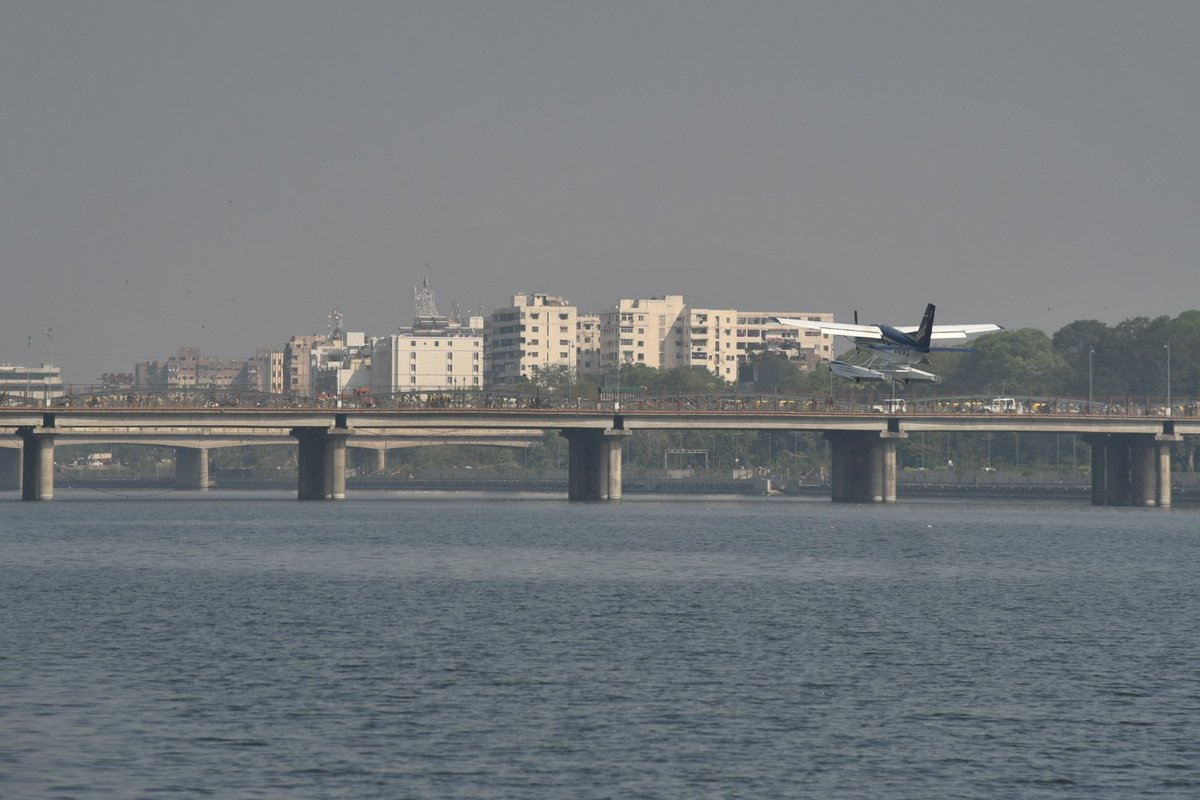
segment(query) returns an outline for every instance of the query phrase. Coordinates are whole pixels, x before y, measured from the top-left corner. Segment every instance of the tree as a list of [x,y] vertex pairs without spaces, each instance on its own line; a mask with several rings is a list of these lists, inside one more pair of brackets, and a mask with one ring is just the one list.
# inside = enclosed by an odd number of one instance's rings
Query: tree
[[1026,328],[1017,330],[1000,332],[981,337],[975,343],[976,354],[957,361],[954,372],[945,377],[945,382],[959,392],[994,394],[1004,393],[1028,396],[1055,394],[1062,390],[1065,363],[1061,355],[1054,351],[1049,335],[1039,329]]
[[575,371],[568,366],[563,364],[546,365],[545,367],[534,365],[531,370],[530,383],[538,390],[550,395],[571,396],[575,394]]
[[1110,341],[1111,333],[1107,325],[1097,320],[1078,320],[1067,325],[1057,331],[1052,338],[1052,345],[1062,358],[1068,374],[1063,383],[1064,391],[1077,396],[1084,396],[1087,392],[1097,356],[1103,361],[1111,346]]

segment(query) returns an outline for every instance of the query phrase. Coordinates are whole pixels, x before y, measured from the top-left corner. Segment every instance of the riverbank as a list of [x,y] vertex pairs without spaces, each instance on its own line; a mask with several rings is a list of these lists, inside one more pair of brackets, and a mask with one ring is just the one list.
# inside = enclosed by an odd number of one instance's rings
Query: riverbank
[[[1082,503],[1090,502],[1090,486],[1082,476],[1063,476],[1056,473],[944,472],[904,472],[897,487],[901,497],[969,497],[1022,500],[1061,500]],[[463,470],[417,477],[403,474],[348,476],[348,491],[458,491],[567,493],[566,471],[537,475],[511,474],[502,475],[478,474]],[[623,485],[625,494],[725,494],[753,496],[782,495],[828,498],[831,490],[827,482],[758,477],[732,479],[717,473],[681,478],[642,474],[627,477]],[[77,476],[65,472],[57,475],[56,486],[66,489],[125,490],[129,489],[171,491],[176,489],[173,478],[158,476],[98,475],[94,472]],[[297,479],[293,471],[218,470],[211,475],[211,489],[237,491],[294,491]],[[1200,505],[1200,473],[1176,473],[1172,497],[1175,505]]]

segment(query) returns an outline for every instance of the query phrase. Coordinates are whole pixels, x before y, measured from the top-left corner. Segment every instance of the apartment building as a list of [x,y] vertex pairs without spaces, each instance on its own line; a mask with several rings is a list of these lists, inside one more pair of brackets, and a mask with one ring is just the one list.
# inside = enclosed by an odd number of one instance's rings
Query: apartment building
[[736,347],[739,357],[743,360],[753,353],[763,351],[774,352],[784,356],[800,369],[811,370],[834,358],[834,337],[815,330],[804,330],[775,322],[776,317],[785,317],[827,322],[833,321],[833,314],[828,312],[775,311],[738,311],[736,323]]
[[683,295],[666,295],[662,297],[622,299],[611,309],[600,313],[601,335],[601,369],[604,374],[615,372],[618,362],[623,365],[642,365],[658,369],[682,366],[674,357],[677,351],[668,342],[678,325],[686,307]]
[[602,328],[600,315],[579,313],[576,318],[576,372],[578,376],[598,377],[602,374],[601,359],[601,336]]
[[247,388],[262,392],[274,394],[282,394],[284,385],[284,354],[282,350],[267,348],[258,348],[255,355],[247,363],[247,370],[246,383]]
[[738,369],[738,352],[736,346],[736,323],[738,312],[732,309],[714,309],[686,307],[684,313],[680,315],[668,341],[668,350],[671,354],[672,366],[683,366],[702,367],[728,382],[736,381]]
[[11,398],[20,398],[22,402],[31,401],[40,405],[48,405],[51,401],[64,396],[64,385],[60,367],[43,363],[39,366],[0,364],[0,404]]
[[484,383],[484,321],[482,316],[472,316],[465,326],[442,317],[418,317],[411,327],[401,328],[398,333],[373,340],[370,364],[370,390],[373,395],[382,396],[408,392],[420,394],[458,390],[482,390]]
[[773,320],[777,316],[787,316],[831,321],[831,313],[750,311],[689,306],[682,294],[657,297],[620,300],[613,308],[600,314],[600,373],[584,373],[604,375],[614,372],[618,357],[622,365],[640,364],[659,369],[701,366],[728,382],[738,381],[739,365],[755,352],[765,350],[782,353],[800,368],[811,369],[832,358],[832,338],[817,331],[805,331],[780,325]]
[[221,359],[204,355],[200,347],[178,347],[176,354],[166,359],[141,362],[135,365],[135,385],[147,388],[174,389],[239,389],[250,388],[247,383],[248,369],[248,359]]
[[304,397],[314,397],[313,352],[329,341],[329,337],[321,334],[292,336],[285,345],[283,351],[283,393]]
[[540,370],[559,367],[569,370],[572,375],[577,374],[579,321],[578,309],[564,298],[538,293],[512,294],[510,306],[495,309],[486,322],[485,343],[488,385],[497,387],[516,384],[521,378],[534,379]]
[[335,329],[331,338],[324,343],[314,346],[310,353],[310,371],[313,377],[312,395],[316,397],[339,397],[370,386],[371,382],[370,371],[372,352],[364,332],[345,332]]

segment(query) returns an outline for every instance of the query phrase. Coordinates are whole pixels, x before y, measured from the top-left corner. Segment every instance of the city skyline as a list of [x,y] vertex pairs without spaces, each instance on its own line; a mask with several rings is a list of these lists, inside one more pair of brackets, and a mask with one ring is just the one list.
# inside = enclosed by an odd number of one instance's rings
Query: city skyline
[[15,1],[7,6],[0,36],[0,172],[5,188],[0,195],[0,362],[54,361],[73,377],[119,370],[187,344],[221,357],[245,356],[290,334],[322,329],[327,310],[339,306],[354,330],[388,331],[408,322],[409,289],[425,273],[435,277],[442,307],[492,308],[517,291],[545,291],[569,297],[582,309],[600,310],[617,297],[684,293],[698,307],[801,308],[901,321],[933,301],[948,320],[984,319],[1051,332],[1072,320],[1174,315],[1193,306],[1200,168],[1193,154],[1200,112],[1190,98],[1200,73],[1192,32],[1200,28],[1198,6],[1102,2],[1020,3],[972,7],[952,3],[599,5],[414,3],[336,8],[312,2],[154,6],[125,2],[75,6]]

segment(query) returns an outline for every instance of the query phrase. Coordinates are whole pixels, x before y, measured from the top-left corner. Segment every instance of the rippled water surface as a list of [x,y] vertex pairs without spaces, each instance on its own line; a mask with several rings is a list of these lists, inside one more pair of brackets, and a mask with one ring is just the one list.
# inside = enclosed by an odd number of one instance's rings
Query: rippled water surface
[[550,497],[362,494],[345,503],[300,503],[280,495],[114,500],[67,492],[51,503],[0,502],[0,798],[67,798],[950,797],[1200,797],[1200,512],[1100,509],[1064,503],[906,502],[894,507],[848,506],[791,498],[641,498],[610,504],[572,504]]

